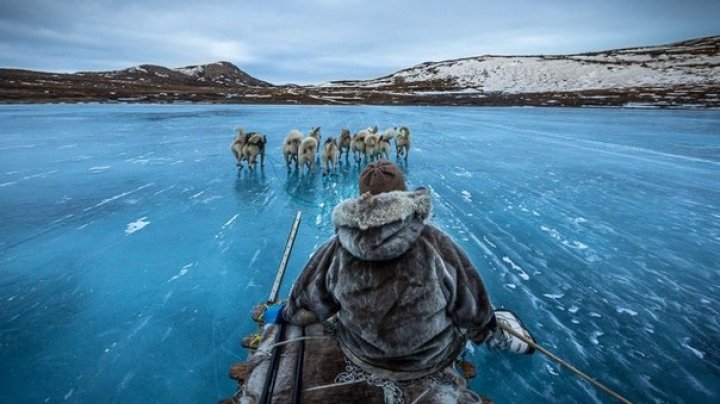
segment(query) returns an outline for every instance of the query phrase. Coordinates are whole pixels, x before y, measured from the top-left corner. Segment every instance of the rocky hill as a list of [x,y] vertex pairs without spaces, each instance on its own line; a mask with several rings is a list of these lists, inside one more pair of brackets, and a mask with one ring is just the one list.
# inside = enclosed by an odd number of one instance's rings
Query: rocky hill
[[170,102],[356,104],[451,105],[622,106],[695,107],[720,107],[720,35],[666,45],[632,48],[571,55],[509,56],[483,56],[436,62],[428,62],[373,80],[336,81],[314,86],[274,85],[250,76],[232,64],[225,62],[171,69],[161,66],[143,65],[117,71],[58,74],[6,69],[0,69],[0,102],[70,102],[89,101],[112,102]]
[[720,87],[720,35],[667,45],[558,56],[483,56],[436,62],[429,62],[373,80],[331,82],[321,87],[335,89],[328,92],[336,93],[341,89],[390,92],[421,97],[455,99],[460,103],[489,103],[534,104],[622,105],[633,103],[662,106],[694,105],[705,106],[719,106],[718,91]]
[[174,69],[153,65],[142,65],[118,71],[102,72],[81,72],[77,75],[132,82],[139,81],[168,84],[183,83],[190,85],[206,85],[230,87],[234,86],[249,87],[264,87],[271,86],[270,83],[257,79],[247,74],[231,63],[227,62],[218,62],[206,65],[190,66]]
[[240,92],[255,93],[263,89],[273,87],[270,83],[254,78],[229,62],[219,62],[211,64],[178,68],[173,69],[155,65],[141,65],[121,70],[101,72],[81,72],[70,74],[59,74],[13,69],[0,69],[0,102],[84,102],[88,101],[163,102],[188,101],[195,102],[221,102]]

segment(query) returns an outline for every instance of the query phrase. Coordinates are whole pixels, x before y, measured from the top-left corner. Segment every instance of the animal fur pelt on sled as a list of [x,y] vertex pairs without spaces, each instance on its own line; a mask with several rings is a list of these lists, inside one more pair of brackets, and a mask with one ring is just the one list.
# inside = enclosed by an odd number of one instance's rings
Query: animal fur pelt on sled
[[[383,388],[371,384],[365,381],[351,384],[337,385],[335,377],[346,371],[346,363],[334,333],[328,325],[314,324],[305,328],[305,348],[303,366],[301,403],[328,403],[369,404],[386,402]],[[247,404],[254,404],[260,400],[271,357],[272,347],[278,327],[273,325],[265,329],[258,349],[253,351],[244,365],[233,367],[243,369],[243,380],[239,381],[241,394],[232,401]],[[493,403],[489,399],[478,396],[466,388],[464,378],[449,376],[457,382],[452,385],[434,382],[429,379],[402,386],[404,402],[409,403]],[[299,350],[300,342],[290,342],[283,345],[276,381],[270,403],[290,403],[296,368],[296,360]],[[299,338],[302,330],[301,326],[286,325],[286,340],[290,341]],[[444,371],[455,373],[451,368]]]

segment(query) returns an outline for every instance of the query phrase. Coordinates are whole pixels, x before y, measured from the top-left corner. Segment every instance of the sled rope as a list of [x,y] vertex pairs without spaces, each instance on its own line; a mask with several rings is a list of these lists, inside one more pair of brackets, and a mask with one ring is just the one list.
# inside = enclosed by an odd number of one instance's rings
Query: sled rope
[[612,396],[619,401],[626,404],[632,404],[630,401],[618,393],[609,388],[560,358],[555,355],[536,343],[531,339],[514,330],[508,325],[502,322],[498,322],[497,325],[505,331],[514,336],[520,339],[527,344],[545,355],[554,361],[567,368],[574,373],[592,384],[596,387]]
[[266,355],[271,353],[270,351],[276,347],[292,343],[297,342],[316,339],[322,339],[335,337],[328,335],[324,335],[322,336],[306,336],[289,339],[275,343],[272,344],[266,347],[260,348],[257,349],[256,354],[264,354]]
[[419,403],[420,399],[424,397],[429,391],[430,393],[431,388],[427,388],[410,403],[411,404],[415,404]]
[[309,392],[321,390],[335,387],[339,387],[349,385],[365,382],[365,380],[353,380],[355,381],[340,382],[317,386],[304,389],[303,392]]

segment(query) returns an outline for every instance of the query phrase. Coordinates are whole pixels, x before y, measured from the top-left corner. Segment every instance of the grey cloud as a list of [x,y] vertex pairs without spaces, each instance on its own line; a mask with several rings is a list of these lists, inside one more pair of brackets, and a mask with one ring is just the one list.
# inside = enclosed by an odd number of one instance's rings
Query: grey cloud
[[111,0],[20,1],[0,0],[0,66],[59,71],[120,69],[136,64],[151,63],[174,67],[225,60],[232,62],[256,77],[273,82],[319,83],[330,80],[378,77],[422,62],[488,54],[512,54],[569,53],[662,43],[718,33],[715,15],[720,15],[720,2],[707,0],[679,3],[667,0],[625,2],[618,0],[537,2],[528,0],[419,2],[410,0],[366,1],[355,0],[267,1],[242,0],[230,2],[215,0],[189,3],[166,0],[121,1]]

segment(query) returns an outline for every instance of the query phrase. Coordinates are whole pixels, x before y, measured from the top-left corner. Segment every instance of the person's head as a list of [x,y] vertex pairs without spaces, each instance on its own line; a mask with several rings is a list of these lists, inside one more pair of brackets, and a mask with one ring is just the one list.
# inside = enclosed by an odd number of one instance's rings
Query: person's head
[[386,160],[380,160],[370,164],[361,172],[359,180],[359,191],[361,195],[368,192],[374,195],[386,192],[397,191],[403,191],[407,189],[403,172],[394,164]]

